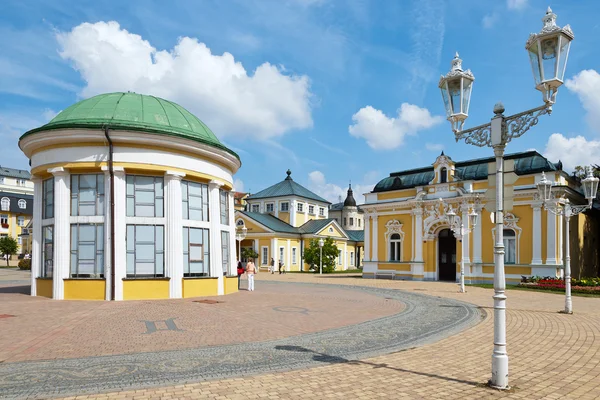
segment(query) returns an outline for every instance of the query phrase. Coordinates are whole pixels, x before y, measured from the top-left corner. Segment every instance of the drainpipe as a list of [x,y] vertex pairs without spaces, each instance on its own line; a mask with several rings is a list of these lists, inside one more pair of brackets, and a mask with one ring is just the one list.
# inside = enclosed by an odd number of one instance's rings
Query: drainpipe
[[109,145],[109,155],[108,164],[110,180],[110,218],[111,240],[110,246],[111,248],[111,300],[115,300],[115,222],[115,206],[114,183],[113,156],[113,144],[109,134],[109,128],[106,124],[104,128],[104,133]]

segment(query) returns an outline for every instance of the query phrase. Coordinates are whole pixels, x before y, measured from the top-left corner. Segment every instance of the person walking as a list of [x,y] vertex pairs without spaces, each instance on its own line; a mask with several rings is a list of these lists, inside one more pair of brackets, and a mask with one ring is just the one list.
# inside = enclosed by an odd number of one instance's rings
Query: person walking
[[275,263],[273,258],[271,258],[270,265],[270,271],[273,275],[274,273],[274,271]]
[[248,263],[246,265],[246,273],[248,277],[248,291],[254,291],[254,276],[256,273],[256,268],[253,262],[253,259],[249,259]]
[[282,268],[283,264],[281,260],[279,260],[278,268],[279,274],[282,274]]
[[244,269],[241,261],[238,261],[237,268],[238,286],[238,290],[240,289],[241,285],[241,276],[243,275],[244,271]]

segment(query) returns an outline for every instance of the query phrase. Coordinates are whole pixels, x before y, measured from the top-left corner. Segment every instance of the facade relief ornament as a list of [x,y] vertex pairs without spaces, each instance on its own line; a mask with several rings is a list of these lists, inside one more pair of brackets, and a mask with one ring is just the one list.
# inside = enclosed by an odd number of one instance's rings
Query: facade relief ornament
[[386,223],[385,241],[387,242],[388,241],[390,236],[394,234],[399,234],[402,241],[403,239],[404,241],[404,237],[405,233],[402,230],[403,224],[397,220],[391,220]]

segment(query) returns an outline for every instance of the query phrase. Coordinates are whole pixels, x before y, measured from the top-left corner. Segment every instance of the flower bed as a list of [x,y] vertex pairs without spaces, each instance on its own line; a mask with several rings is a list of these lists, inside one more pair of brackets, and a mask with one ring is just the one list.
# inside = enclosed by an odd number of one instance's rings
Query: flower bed
[[[524,277],[520,285],[520,286],[534,289],[551,290],[557,290],[561,291],[565,290],[565,283],[563,279],[551,277],[539,278],[541,277],[534,277],[532,278]],[[571,291],[575,293],[589,293],[600,294],[600,278],[585,278],[581,279],[571,279]]]

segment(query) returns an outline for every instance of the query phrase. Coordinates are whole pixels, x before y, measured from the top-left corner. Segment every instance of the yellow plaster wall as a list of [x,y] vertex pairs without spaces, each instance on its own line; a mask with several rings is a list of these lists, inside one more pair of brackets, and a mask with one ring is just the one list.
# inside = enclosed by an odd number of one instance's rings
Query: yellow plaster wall
[[280,211],[278,215],[278,218],[283,221],[289,224],[290,222],[290,213],[288,212],[282,212]]
[[240,218],[244,220],[244,224],[248,231],[246,232],[251,233],[262,233],[269,232],[248,218],[242,217]]
[[75,279],[64,280],[64,299],[83,300],[105,300],[106,283],[104,279],[83,279],[79,280]]
[[305,217],[305,214],[303,213],[296,212],[296,226],[300,226],[304,224],[307,220]]
[[37,280],[36,278],[36,286],[37,296],[52,298],[53,294],[53,280],[51,279],[42,279],[38,278]]
[[[531,267],[518,265],[514,265],[506,264],[505,267],[505,274],[524,275],[531,275]],[[494,274],[494,265],[487,265],[482,267],[482,272],[485,274]]]
[[126,300],[153,299],[167,299],[170,297],[169,292],[169,279],[136,279],[134,280],[123,280],[123,299]]
[[[345,238],[345,236],[337,227],[332,224],[334,223],[330,223],[317,233],[317,235],[321,235],[330,237],[335,238]],[[333,227],[334,232],[333,233],[329,231],[329,227]]]
[[482,263],[493,263],[494,259],[493,248],[494,247],[492,234],[492,230],[494,227],[490,219],[490,214],[487,210],[483,209],[481,217],[480,217],[482,241]]
[[407,189],[405,190],[398,190],[390,192],[379,193],[377,197],[378,200],[390,200],[398,198],[414,197],[417,193],[416,189]]
[[476,190],[487,189],[488,187],[487,179],[486,181],[482,181],[474,182],[473,185],[473,189]]
[[411,271],[411,267],[410,263],[379,263],[378,268],[378,269],[385,270],[391,270],[398,271],[409,272]]
[[236,277],[225,277],[224,280],[224,291],[225,295],[238,292],[238,278]]
[[399,214],[397,215],[386,215],[378,217],[378,230],[377,234],[378,242],[378,247],[377,252],[379,261],[387,261],[387,247],[388,245],[386,241],[385,234],[387,229],[385,225],[390,221],[396,220],[403,224],[402,229],[404,233],[404,238],[402,242],[401,257],[401,261],[410,261],[412,258],[412,218],[410,214]]
[[521,233],[518,245],[519,260],[516,260],[517,264],[530,264],[532,260],[533,238],[533,210],[530,205],[525,205],[521,206],[515,206],[511,212],[520,219],[517,224],[521,229]]
[[535,182],[535,177],[533,176],[521,176],[523,177],[519,177],[514,184],[515,186],[528,185],[533,185]]
[[[202,278],[200,279],[183,279],[183,298],[214,296],[218,296],[218,278]],[[233,278],[225,278],[228,279],[235,279],[235,287],[237,292],[237,277]]]

